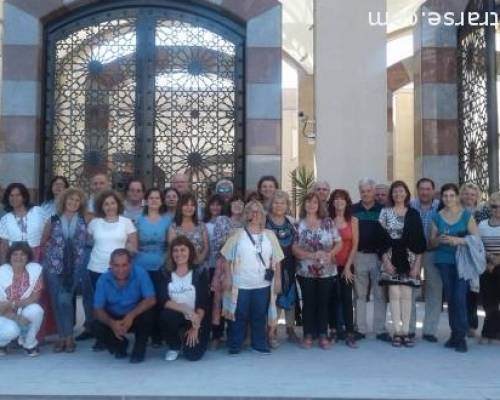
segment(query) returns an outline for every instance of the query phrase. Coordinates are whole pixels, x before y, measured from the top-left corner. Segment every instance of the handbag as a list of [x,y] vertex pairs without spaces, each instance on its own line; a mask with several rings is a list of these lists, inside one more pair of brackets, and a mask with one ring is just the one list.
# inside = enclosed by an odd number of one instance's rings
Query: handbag
[[[272,281],[274,277],[274,270],[271,268],[266,268],[264,277],[266,281],[271,282],[273,282]],[[256,249],[257,250],[257,247],[255,242],[252,236],[246,227],[244,229],[248,236],[250,240]],[[261,253],[261,251],[257,251],[258,256],[264,267],[266,267],[266,264]]]
[[284,293],[278,295],[276,302],[277,306],[282,309],[289,310],[295,305],[296,300],[297,296],[296,288],[296,284],[294,281],[290,286],[289,284],[288,290]]

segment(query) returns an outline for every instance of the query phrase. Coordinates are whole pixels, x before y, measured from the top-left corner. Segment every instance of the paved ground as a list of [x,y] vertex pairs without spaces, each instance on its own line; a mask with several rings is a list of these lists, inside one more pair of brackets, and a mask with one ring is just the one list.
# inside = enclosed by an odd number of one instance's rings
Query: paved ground
[[246,351],[236,357],[229,357],[225,350],[211,351],[199,362],[193,363],[181,359],[171,364],[162,360],[164,351],[148,349],[147,361],[139,366],[114,359],[106,353],[93,353],[90,349],[91,342],[84,342],[73,355],[51,353],[50,345],[43,347],[41,357],[30,359],[21,354],[11,354],[0,359],[0,398],[12,398],[16,395],[47,395],[51,400],[55,394],[74,399],[74,395],[118,396],[122,398],[135,398],[147,396],[182,397],[204,396],[216,398],[231,397],[373,399],[500,399],[500,345],[480,345],[473,339],[469,339],[470,351],[465,355],[444,348],[442,344],[447,335],[445,314],[443,314],[440,334],[441,344],[431,344],[419,341],[414,349],[396,349],[370,338],[360,343],[360,349],[352,350],[339,343],[327,352],[317,348],[307,351],[286,342],[270,356],[260,356]]

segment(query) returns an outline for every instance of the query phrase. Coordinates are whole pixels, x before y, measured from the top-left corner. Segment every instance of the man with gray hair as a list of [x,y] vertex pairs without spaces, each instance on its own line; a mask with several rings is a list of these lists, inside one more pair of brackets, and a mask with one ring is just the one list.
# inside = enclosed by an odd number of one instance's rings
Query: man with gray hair
[[358,251],[355,260],[355,269],[354,286],[356,294],[356,317],[358,330],[362,338],[368,332],[367,315],[367,298],[370,285],[374,300],[373,330],[376,334],[377,339],[390,342],[391,338],[385,329],[386,313],[386,303],[382,287],[378,284],[381,264],[379,256],[382,247],[383,235],[383,229],[379,222],[379,215],[383,207],[375,201],[375,188],[376,184],[373,179],[362,179],[359,183],[360,202],[353,205],[352,214],[359,220],[359,240]]
[[189,177],[186,173],[178,172],[172,177],[171,182],[171,187],[175,188],[179,193],[181,195],[188,193],[191,189],[191,183]]
[[380,183],[375,186],[375,201],[384,207],[387,205],[388,199],[389,186],[384,183]]

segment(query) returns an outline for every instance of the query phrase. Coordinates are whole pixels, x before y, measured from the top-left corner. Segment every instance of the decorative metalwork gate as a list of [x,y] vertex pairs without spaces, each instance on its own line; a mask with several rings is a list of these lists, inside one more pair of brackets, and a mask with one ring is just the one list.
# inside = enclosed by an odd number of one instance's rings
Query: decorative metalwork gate
[[121,188],[131,176],[139,176],[149,185],[164,187],[175,173],[186,171],[192,176],[193,190],[203,199],[208,185],[223,176],[233,179],[237,188],[243,188],[243,65],[244,31],[242,27],[209,10],[180,2],[163,0],[144,7],[144,0],[137,8],[133,1],[113,2],[113,10],[109,4],[48,27],[46,113],[45,181],[54,175],[65,175],[73,185],[86,187],[89,175],[101,170],[110,174],[114,187]]
[[[459,110],[460,164],[460,182],[475,182],[485,194],[498,190],[499,177],[498,164],[498,137],[496,87],[495,25],[474,25],[469,24],[459,28],[458,39],[458,64],[459,86],[458,94]],[[483,17],[493,20],[492,14],[495,10],[494,0],[471,0],[468,6],[467,13],[478,12]]]

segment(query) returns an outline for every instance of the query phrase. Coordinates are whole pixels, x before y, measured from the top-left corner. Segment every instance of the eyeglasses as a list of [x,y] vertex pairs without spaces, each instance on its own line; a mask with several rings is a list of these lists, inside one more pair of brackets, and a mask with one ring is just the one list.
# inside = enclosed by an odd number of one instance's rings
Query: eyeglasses
[[490,207],[491,209],[495,210],[500,208],[500,205],[498,204],[491,204]]

